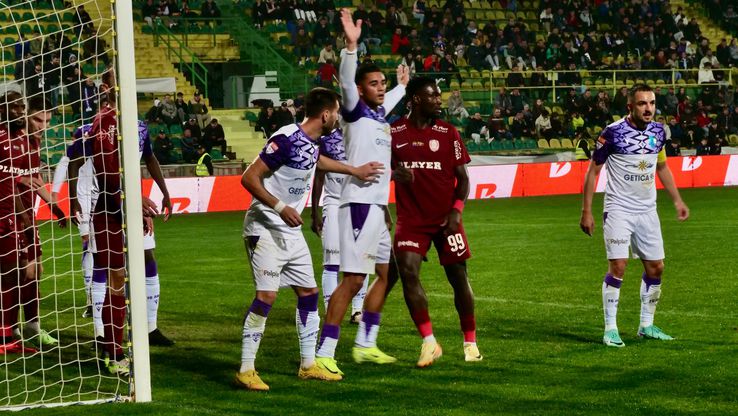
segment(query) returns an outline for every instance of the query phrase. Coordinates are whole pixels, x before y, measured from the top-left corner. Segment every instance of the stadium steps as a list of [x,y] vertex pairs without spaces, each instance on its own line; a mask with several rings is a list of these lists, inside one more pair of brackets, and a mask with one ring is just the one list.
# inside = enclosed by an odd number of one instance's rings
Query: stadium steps
[[265,140],[262,132],[256,132],[254,128],[249,121],[244,119],[244,110],[240,109],[238,110],[211,110],[210,115],[218,120],[223,127],[228,145],[236,155],[237,159],[242,159],[249,163],[255,158],[264,146]]

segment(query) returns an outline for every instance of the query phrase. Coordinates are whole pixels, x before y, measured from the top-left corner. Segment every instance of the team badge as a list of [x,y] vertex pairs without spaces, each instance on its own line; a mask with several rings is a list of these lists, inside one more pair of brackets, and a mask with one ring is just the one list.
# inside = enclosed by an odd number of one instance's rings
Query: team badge
[[279,148],[277,144],[273,142],[271,142],[267,147],[266,145],[265,152],[267,154],[271,154],[278,150]]
[[439,150],[440,146],[440,144],[438,140],[433,139],[429,141],[429,147],[431,151],[436,152]]

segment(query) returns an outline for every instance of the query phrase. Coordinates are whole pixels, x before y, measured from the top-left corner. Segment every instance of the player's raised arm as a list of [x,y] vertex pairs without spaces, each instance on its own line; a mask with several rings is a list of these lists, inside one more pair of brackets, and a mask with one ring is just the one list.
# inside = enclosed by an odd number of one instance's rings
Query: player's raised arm
[[272,171],[258,155],[255,160],[248,166],[241,179],[242,186],[256,199],[275,210],[285,222],[287,224],[292,227],[296,227],[301,226],[303,222],[301,216],[295,209],[281,201],[269,192],[264,186],[263,179]]
[[689,209],[682,199],[676,185],[672,174],[666,162],[666,158],[665,151],[662,149],[658,156],[658,161],[656,169],[656,172],[664,187],[669,194],[674,204],[677,214],[677,218],[681,221],[686,221],[689,217]]
[[393,109],[402,99],[405,95],[406,91],[405,88],[409,81],[409,70],[408,66],[400,64],[397,68],[397,85],[393,89],[386,93],[385,97],[384,106],[386,113],[390,113]]
[[357,55],[358,49],[358,40],[361,34],[361,29],[362,21],[360,18],[355,24],[352,19],[351,12],[347,9],[341,9],[341,20],[345,35],[346,45],[345,49],[341,51],[341,60],[339,68],[340,80],[340,84],[342,95],[342,103],[345,111],[351,111],[359,104],[359,95],[355,80],[356,73],[358,65],[358,59]]
[[329,172],[351,175],[362,181],[373,181],[384,172],[384,164],[377,162],[370,162],[360,166],[355,167],[329,158],[321,155],[318,160],[318,169]]

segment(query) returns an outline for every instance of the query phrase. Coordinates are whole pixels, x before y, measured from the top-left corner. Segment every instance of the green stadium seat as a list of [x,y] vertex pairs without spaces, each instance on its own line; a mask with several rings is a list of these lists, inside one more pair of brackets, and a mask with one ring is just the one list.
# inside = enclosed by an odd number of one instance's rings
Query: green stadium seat
[[224,159],[224,158],[220,150],[215,148],[212,148],[210,152],[211,158],[214,160],[219,160]]
[[502,140],[501,143],[501,148],[504,150],[513,150],[515,149],[514,142],[511,140]]
[[178,125],[180,124],[174,124],[176,125],[171,125],[169,128],[169,134],[172,135],[180,135],[183,133],[182,130],[182,126]]

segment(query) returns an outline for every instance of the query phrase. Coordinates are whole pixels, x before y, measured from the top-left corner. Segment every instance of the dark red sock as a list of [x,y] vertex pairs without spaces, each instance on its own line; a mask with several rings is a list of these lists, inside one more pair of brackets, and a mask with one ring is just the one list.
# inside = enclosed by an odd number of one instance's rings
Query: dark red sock
[[29,282],[24,282],[20,289],[20,302],[23,306],[25,322],[32,322],[38,320],[39,310],[39,296],[40,298],[38,280],[34,280]]
[[422,310],[418,310],[411,313],[412,320],[413,320],[422,338],[433,335],[432,324],[430,320],[429,314],[427,309]]
[[126,314],[125,296],[116,295],[107,295],[103,307],[103,322],[105,330],[105,346],[108,353],[113,359],[119,359],[123,353],[122,344],[123,346],[123,332]]
[[461,329],[463,333],[464,337],[464,342],[476,342],[476,329],[475,316],[473,314],[460,316],[460,321]]
[[19,302],[19,291],[17,278],[6,278],[2,280],[2,285],[0,297],[0,309],[2,309],[0,317],[1,336],[7,340],[11,340],[13,336],[12,332],[14,327],[16,327],[18,322]]

